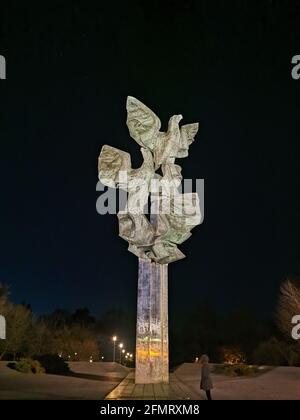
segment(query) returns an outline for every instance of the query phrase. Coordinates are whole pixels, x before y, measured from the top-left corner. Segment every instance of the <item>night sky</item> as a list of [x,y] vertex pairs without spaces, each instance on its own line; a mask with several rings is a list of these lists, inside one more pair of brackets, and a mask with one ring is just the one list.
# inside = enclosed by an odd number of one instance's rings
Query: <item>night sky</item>
[[300,175],[299,171],[300,135],[300,82],[291,78],[291,58],[300,52],[300,1],[164,1],[153,0],[98,3],[73,1],[72,6],[54,1],[31,8],[27,3],[17,7],[5,6],[0,15],[0,53],[7,59],[7,80],[0,80],[1,103],[0,138],[1,201],[0,212],[0,281],[11,286],[11,297],[15,302],[28,301],[36,313],[45,313],[61,307],[71,310],[86,305],[96,316],[113,307],[135,312],[138,260],[127,249],[127,243],[118,236],[117,217],[112,215],[99,216],[96,211],[97,160],[102,145],[107,144],[130,152],[135,167],[143,162],[138,145],[130,138],[126,124],[126,96],[136,96],[158,114],[165,130],[169,116],[178,113],[184,114],[184,123],[200,122],[200,130],[187,158],[178,160],[185,178],[205,178],[205,219],[202,225],[194,229],[192,238],[180,247],[188,258],[169,266],[171,319],[178,319],[190,308],[204,301],[225,311],[238,304],[247,304],[260,313],[272,315],[280,283],[289,273],[300,273]]

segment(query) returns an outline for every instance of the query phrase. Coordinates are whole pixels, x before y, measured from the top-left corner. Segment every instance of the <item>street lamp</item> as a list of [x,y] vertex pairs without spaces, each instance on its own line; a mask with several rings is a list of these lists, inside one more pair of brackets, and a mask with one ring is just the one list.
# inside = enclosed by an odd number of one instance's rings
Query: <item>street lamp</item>
[[117,336],[113,336],[112,338],[113,342],[113,362],[115,362],[115,347],[117,339]]
[[[126,350],[123,348],[122,351],[123,356],[124,355]],[[121,365],[122,363],[122,357],[121,359]]]
[[123,343],[120,343],[119,346],[120,353],[119,354],[119,362],[121,365],[121,354],[123,346]]

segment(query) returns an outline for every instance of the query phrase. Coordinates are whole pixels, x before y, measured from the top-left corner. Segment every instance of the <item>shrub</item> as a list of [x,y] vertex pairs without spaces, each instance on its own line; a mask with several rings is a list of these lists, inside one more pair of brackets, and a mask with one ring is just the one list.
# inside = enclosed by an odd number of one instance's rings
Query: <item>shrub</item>
[[251,376],[256,374],[260,372],[258,368],[259,367],[242,364],[238,365],[227,364],[223,364],[225,365],[219,365],[215,366],[214,371],[214,373],[218,374],[222,374],[224,375],[237,377],[238,376]]
[[292,344],[290,345],[286,345],[286,355],[287,361],[289,366],[295,366],[300,367],[300,348],[299,344]]
[[287,363],[284,356],[284,352],[281,344],[275,337],[265,342],[261,343],[255,351],[253,357],[255,363],[259,365],[279,366]]
[[46,355],[36,356],[36,359],[40,362],[41,366],[45,369],[46,373],[53,374],[66,374],[70,372],[70,370],[68,364],[61,358],[57,355],[52,354],[48,354]]
[[246,357],[244,353],[242,352],[237,348],[224,348],[222,349],[223,355],[223,360],[225,364],[234,365],[239,365],[245,363],[246,359]]
[[253,357],[256,364],[263,364],[273,366],[287,365],[290,366],[300,366],[300,346],[297,344],[292,343],[292,344],[283,341],[279,341],[275,338],[273,338],[268,341],[261,343],[256,350]]
[[39,361],[28,358],[21,358],[18,362],[14,362],[7,365],[21,373],[28,373],[39,374],[46,373],[44,369],[39,362]]

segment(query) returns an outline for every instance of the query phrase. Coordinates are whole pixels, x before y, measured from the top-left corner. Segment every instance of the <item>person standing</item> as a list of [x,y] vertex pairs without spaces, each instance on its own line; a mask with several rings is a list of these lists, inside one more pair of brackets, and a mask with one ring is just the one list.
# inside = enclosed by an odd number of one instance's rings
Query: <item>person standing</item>
[[211,389],[213,389],[213,385],[210,372],[209,362],[209,358],[206,354],[201,356],[200,360],[201,368],[201,378],[200,389],[204,390],[206,392],[207,400],[212,400],[211,393]]

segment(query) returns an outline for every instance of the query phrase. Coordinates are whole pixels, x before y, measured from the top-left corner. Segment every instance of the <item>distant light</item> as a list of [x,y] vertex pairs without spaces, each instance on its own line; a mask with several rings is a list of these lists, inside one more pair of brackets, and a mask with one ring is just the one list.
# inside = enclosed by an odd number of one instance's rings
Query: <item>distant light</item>
[[77,356],[77,354],[79,353],[75,352],[74,355]]
[[122,353],[125,353],[126,350],[124,349],[123,348]]
[[113,336],[112,339],[114,342],[117,341],[117,336]]
[[128,357],[126,354],[125,358],[127,359]]
[[103,361],[104,357],[104,356],[102,356],[101,358]]
[[124,345],[122,344],[124,343],[120,343],[119,346],[121,349],[122,349]]
[[126,355],[129,356],[130,354],[128,351]]
[[130,358],[134,357],[133,356],[133,354],[130,354]]

